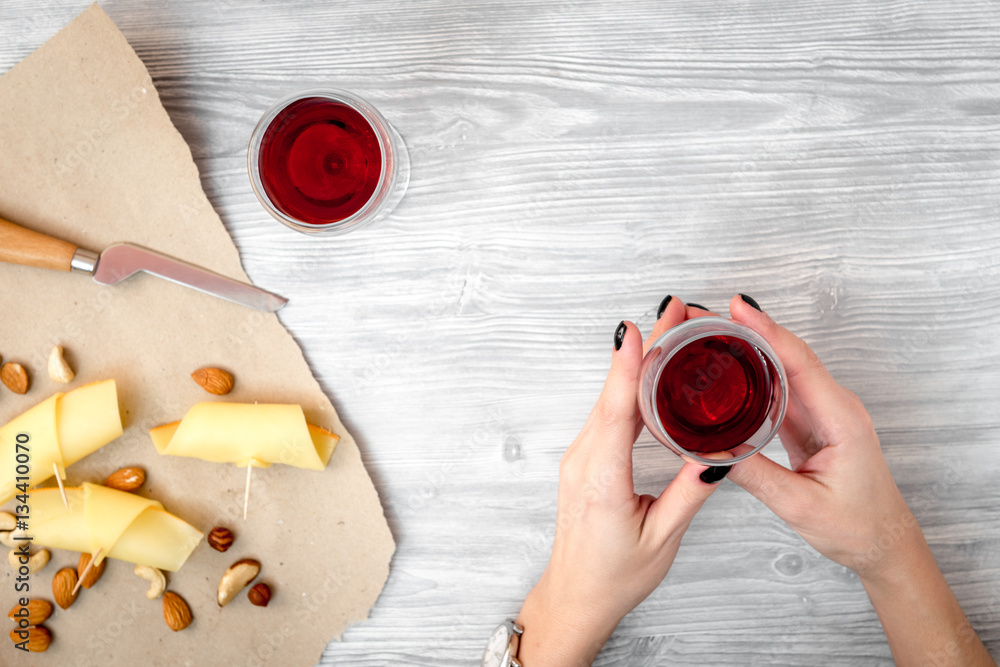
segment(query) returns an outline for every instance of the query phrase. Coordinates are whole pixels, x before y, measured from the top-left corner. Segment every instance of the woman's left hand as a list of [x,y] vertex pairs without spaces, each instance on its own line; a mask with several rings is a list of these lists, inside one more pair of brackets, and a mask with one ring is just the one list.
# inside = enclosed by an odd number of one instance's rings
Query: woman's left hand
[[[526,600],[517,621],[524,629],[518,658],[527,667],[590,664],[622,618],[648,596],[666,576],[690,522],[729,468],[712,468],[687,462],[659,497],[634,493],[631,450],[643,424],[637,408],[637,390],[644,347],[638,327],[626,321],[624,335],[617,331],[611,366],[604,388],[583,429],[565,453],[561,461],[556,530],[552,555],[543,575]],[[711,314],[672,298],[656,323],[645,347],[670,328],[691,317]]]

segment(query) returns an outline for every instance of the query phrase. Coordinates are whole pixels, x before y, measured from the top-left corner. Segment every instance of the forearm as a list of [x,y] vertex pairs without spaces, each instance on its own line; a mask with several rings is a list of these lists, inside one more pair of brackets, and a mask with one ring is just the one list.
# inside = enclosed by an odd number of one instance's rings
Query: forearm
[[616,623],[603,620],[591,612],[602,607],[602,600],[592,600],[584,606],[573,604],[561,599],[562,595],[552,590],[547,578],[545,574],[527,597],[516,622],[524,629],[518,654],[519,660],[524,667],[588,667],[593,662],[603,646],[613,633]]
[[994,662],[971,626],[940,570],[918,526],[914,525],[912,530],[900,540],[879,571],[860,577],[881,622],[896,664],[903,667],[931,665],[935,667],[995,667]]

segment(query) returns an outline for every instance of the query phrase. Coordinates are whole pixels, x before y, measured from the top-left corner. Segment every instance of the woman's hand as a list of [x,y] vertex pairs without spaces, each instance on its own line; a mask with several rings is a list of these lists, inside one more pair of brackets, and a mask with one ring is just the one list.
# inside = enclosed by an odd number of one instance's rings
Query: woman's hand
[[[583,429],[566,452],[561,462],[556,531],[551,559],[543,575],[526,600],[518,620],[524,629],[519,656],[525,667],[553,667],[590,664],[622,618],[652,592],[664,578],[675,557],[683,535],[694,516],[729,468],[714,468],[686,463],[659,497],[634,493],[631,449],[643,425],[637,410],[637,389],[644,348],[638,327],[625,321],[616,332],[611,367],[605,386]],[[646,347],[666,330],[689,318],[709,313],[670,298],[655,326]]]
[[779,435],[789,457],[792,471],[763,456],[754,456],[736,465],[730,478],[756,496],[822,554],[864,576],[876,576],[892,562],[893,546],[885,536],[896,542],[913,532],[919,532],[916,522],[892,478],[869,415],[856,395],[837,383],[805,342],[741,299],[735,296],[729,305],[733,320],[752,328],[767,340],[783,363],[788,379],[788,407]]
[[859,399],[835,381],[806,343],[773,321],[750,300],[734,297],[729,305],[732,319],[755,330],[768,341],[783,363],[788,379],[788,410],[779,434],[790,460],[792,471],[759,454],[734,465],[729,478],[757,497],[823,555],[857,572],[882,622],[897,665],[927,664],[965,666],[994,665],[940,572],[917,523],[893,480],[870,417]]

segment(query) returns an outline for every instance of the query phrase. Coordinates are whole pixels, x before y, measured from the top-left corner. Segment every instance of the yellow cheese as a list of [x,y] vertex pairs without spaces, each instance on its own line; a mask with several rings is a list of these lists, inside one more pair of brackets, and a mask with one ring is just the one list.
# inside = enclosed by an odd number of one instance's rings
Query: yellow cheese
[[[57,393],[22,414],[0,428],[0,505],[15,496],[17,483],[25,483],[30,487],[40,484],[54,475],[53,462],[58,469],[60,478],[65,478],[65,468],[122,435],[122,427],[115,383],[113,379],[82,386],[68,393]],[[23,441],[23,447],[18,448],[18,437]],[[17,480],[18,475],[28,479]]]
[[267,467],[275,462],[313,470],[322,470],[326,466],[340,437],[318,427],[307,424],[301,407],[293,404],[246,404],[213,402],[195,404],[181,421],[151,429],[150,434],[157,451],[162,454],[194,457],[213,462],[231,462],[243,467],[252,463],[256,467]]
[[114,380],[107,380],[83,386],[62,396],[58,401],[56,414],[57,418],[59,445],[67,466],[83,458],[102,446],[114,440],[123,434],[122,422],[119,410],[116,385]]
[[73,487],[65,488],[69,508],[64,507],[58,488],[39,489],[28,492],[30,509],[27,534],[32,537],[35,544],[56,548],[80,551],[87,551],[89,542],[84,515],[83,489]]
[[0,505],[16,495],[16,485],[19,481],[30,487],[38,484],[54,475],[53,462],[59,470],[60,477],[64,477],[64,462],[59,449],[56,425],[57,402],[63,394],[58,393],[25,412],[0,428]]
[[108,557],[151,566],[163,570],[176,571],[182,566],[203,536],[201,532],[163,509],[159,502],[129,493],[86,483],[81,487],[67,487],[66,491],[69,508],[65,508],[57,488],[38,489],[29,492],[30,513],[28,533],[36,545],[95,554],[98,548],[104,548],[98,562]]
[[162,505],[158,502],[135,494],[124,492],[94,484],[83,483],[84,503],[84,517],[88,531],[89,547],[88,552],[94,554],[100,550],[103,554],[95,560],[95,565],[100,562],[139,515],[152,506],[162,510]]
[[109,553],[109,557],[134,563],[148,565],[165,571],[178,571],[204,536],[201,532],[177,517],[161,509],[149,508],[140,515],[114,545]]

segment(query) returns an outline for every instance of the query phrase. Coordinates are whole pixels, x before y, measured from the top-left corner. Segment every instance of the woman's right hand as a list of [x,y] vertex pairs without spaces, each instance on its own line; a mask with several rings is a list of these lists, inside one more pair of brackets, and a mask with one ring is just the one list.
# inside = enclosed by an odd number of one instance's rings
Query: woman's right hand
[[737,296],[730,303],[731,318],[763,335],[782,361],[788,378],[788,402],[786,415],[779,434],[792,466],[792,471],[762,456],[754,456],[736,465],[728,477],[758,498],[822,554],[864,576],[877,575],[881,569],[891,565],[893,549],[913,531],[919,532],[916,521],[892,478],[871,419],[858,397],[835,381],[808,345],[802,340]]
[[788,402],[786,415],[779,434],[790,460],[791,470],[757,454],[733,466],[728,478],[757,497],[819,552],[857,573],[881,621],[897,665],[995,666],[994,662],[977,636],[936,564],[920,528],[891,476],[871,419],[858,397],[835,381],[808,345],[755,307],[755,302],[736,296],[729,305],[732,319],[753,329],[766,339],[782,361],[788,378]]

